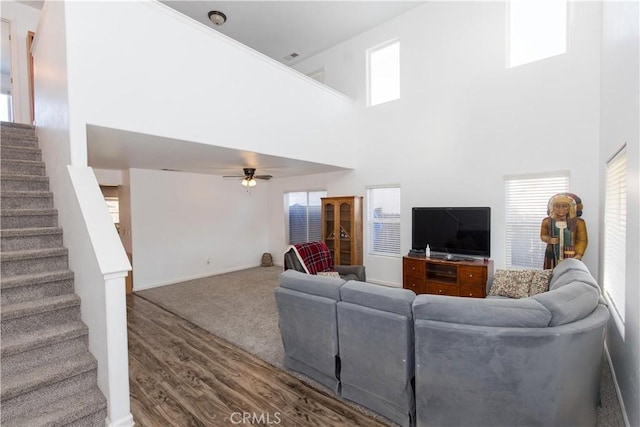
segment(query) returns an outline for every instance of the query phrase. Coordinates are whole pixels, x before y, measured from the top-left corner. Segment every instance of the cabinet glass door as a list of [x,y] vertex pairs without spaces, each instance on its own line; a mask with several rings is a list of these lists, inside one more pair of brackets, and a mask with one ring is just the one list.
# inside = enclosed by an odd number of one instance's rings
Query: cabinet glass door
[[324,240],[330,251],[332,258],[335,262],[336,257],[335,256],[336,240],[335,231],[335,212],[334,205],[330,203],[326,203],[324,207],[324,217],[323,232]]
[[343,265],[351,265],[351,250],[352,230],[351,215],[352,205],[349,203],[340,203],[340,263]]

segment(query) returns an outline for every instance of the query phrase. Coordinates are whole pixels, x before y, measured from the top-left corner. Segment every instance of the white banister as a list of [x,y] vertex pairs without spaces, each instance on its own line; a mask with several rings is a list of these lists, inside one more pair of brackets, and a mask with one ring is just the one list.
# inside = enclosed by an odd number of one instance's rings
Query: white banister
[[[130,411],[125,280],[131,266],[110,216],[93,171],[90,167],[79,167],[67,166],[72,188],[78,205],[70,207],[73,215],[83,223],[84,227],[78,227],[80,233],[73,238],[74,244],[70,250],[70,265],[75,274],[75,289],[81,300],[82,319],[89,328],[89,348],[98,361],[98,384],[108,401],[106,425],[116,427],[132,426],[134,422]],[[91,261],[74,265],[73,246],[91,250]]]

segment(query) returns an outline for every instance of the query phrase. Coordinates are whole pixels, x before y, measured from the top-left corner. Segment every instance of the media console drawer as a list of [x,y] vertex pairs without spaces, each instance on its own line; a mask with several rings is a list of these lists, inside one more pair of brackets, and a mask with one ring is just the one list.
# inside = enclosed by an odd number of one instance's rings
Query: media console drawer
[[482,298],[486,297],[486,285],[493,275],[493,261],[489,260],[485,262],[481,260],[467,261],[451,261],[429,258],[403,257],[403,288],[412,290],[417,294],[427,293],[432,294],[454,296]]
[[433,283],[429,282],[426,287],[427,291],[426,293],[431,294],[443,295],[452,296],[460,296],[458,287],[455,285],[450,285],[439,283]]

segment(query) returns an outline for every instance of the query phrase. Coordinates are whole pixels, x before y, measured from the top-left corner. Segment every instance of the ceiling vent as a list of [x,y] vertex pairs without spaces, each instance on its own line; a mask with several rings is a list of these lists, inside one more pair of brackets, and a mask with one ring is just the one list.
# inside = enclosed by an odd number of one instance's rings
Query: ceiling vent
[[284,57],[285,60],[290,61],[300,56],[298,53],[294,52]]

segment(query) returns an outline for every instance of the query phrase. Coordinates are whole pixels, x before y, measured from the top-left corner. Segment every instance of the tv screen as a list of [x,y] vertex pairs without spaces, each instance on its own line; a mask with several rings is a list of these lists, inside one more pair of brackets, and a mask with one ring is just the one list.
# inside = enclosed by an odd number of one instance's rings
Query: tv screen
[[490,234],[491,212],[490,207],[413,207],[412,212],[412,249],[417,250],[424,250],[428,243],[431,252],[490,257]]

